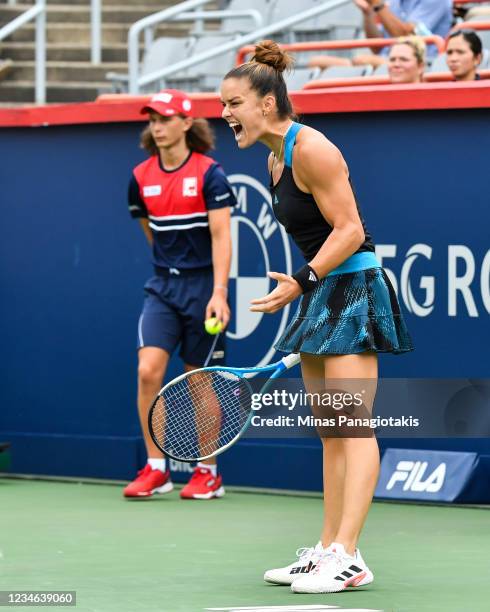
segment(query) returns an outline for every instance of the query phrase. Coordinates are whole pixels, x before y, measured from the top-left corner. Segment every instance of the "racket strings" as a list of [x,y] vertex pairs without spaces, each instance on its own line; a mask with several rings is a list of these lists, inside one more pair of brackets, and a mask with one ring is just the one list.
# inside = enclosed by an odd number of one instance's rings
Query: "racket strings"
[[166,387],[158,397],[153,407],[151,417],[151,426],[155,440],[160,448],[173,457],[190,460],[212,455],[232,441],[240,433],[247,422],[251,407],[251,387],[246,380],[229,372],[213,371],[191,373],[177,382]]

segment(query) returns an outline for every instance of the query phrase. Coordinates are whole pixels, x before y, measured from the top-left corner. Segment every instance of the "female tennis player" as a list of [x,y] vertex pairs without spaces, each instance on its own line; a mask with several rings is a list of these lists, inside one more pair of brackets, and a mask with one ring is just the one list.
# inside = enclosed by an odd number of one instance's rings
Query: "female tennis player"
[[[300,352],[303,378],[308,390],[320,379],[326,387],[328,380],[347,379],[375,383],[377,376],[377,352],[401,353],[412,349],[411,341],[402,318],[396,296],[374,253],[373,243],[361,217],[351,185],[347,166],[339,150],[320,132],[296,122],[282,73],[293,61],[272,41],[264,41],[257,45],[252,60],[235,68],[225,76],[221,87],[222,115],[234,132],[238,148],[245,149],[260,141],[271,150],[268,163],[274,212],[301,251],[307,263],[291,276],[278,272],[269,272],[269,277],[278,284],[267,296],[252,300],[251,311],[273,313],[303,294],[297,314],[275,346],[279,351]],[[363,437],[322,437],[324,476],[324,522],[320,541],[316,546],[298,551],[298,559],[287,567],[266,571],[265,581],[290,585],[294,592],[305,593],[335,592],[372,583],[373,575],[360,555],[357,543],[371,503],[379,471],[379,452],[374,434]]]
[[[124,490],[124,497],[139,498],[172,491],[173,486],[165,459],[151,438],[148,427],[148,414],[153,401],[161,386],[170,357],[179,344],[186,371],[202,367],[208,356],[212,357],[210,365],[222,364],[224,355],[223,333],[214,347],[214,337],[205,332],[204,320],[215,315],[226,327],[230,314],[227,299],[227,286],[231,258],[230,207],[235,205],[236,199],[221,166],[204,154],[213,147],[214,137],[206,120],[192,118],[192,102],[183,91],[165,90],[154,95],[141,112],[149,115],[149,123],[142,136],[142,145],[151,156],[135,168],[129,186],[129,206],[131,215],[139,220],[153,252],[154,275],[145,284],[145,299],[138,327],[138,409],[148,457],[147,464]],[[221,476],[217,472],[215,458],[197,464],[190,482],[181,490],[180,497],[190,499],[210,499],[224,495]]]

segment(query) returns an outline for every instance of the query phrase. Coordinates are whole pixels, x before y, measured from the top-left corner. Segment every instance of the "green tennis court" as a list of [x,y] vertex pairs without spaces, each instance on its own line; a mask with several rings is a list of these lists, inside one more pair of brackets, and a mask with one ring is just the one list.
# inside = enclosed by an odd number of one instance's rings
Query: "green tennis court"
[[221,500],[205,502],[179,500],[177,492],[149,500],[127,501],[122,498],[120,487],[109,484],[91,484],[0,478],[2,521],[0,552],[0,588],[6,590],[77,590],[77,610],[97,612],[124,611],[196,612],[212,608],[238,609],[242,607],[289,606],[288,612],[326,605],[350,609],[370,609],[401,612],[412,611],[483,612],[489,610],[490,542],[490,515],[487,509],[374,503],[360,544],[366,560],[375,573],[375,583],[367,589],[333,595],[294,595],[288,588],[265,584],[262,579],[263,570],[292,562],[296,547],[311,545],[317,540],[322,508],[320,497],[262,494],[231,491]]

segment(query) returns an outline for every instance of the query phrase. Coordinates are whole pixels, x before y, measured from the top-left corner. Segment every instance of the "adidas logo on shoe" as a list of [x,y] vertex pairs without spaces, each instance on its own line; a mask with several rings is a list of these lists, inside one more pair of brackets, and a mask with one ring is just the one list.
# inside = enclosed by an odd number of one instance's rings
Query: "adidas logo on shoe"
[[320,541],[315,547],[305,548],[299,548],[296,552],[297,559],[291,564],[285,567],[269,570],[264,573],[264,580],[270,583],[284,585],[290,585],[299,578],[310,574],[315,568],[323,552],[323,548]]
[[350,586],[354,586],[354,582],[356,582],[361,579],[365,577],[365,572],[360,568],[355,565],[351,565],[347,570],[344,570],[341,574],[337,575],[334,579],[344,582],[347,579],[355,577],[354,578]]
[[307,564],[309,565],[293,567],[290,572],[290,574],[308,573],[313,570],[316,566],[316,564],[311,561]]

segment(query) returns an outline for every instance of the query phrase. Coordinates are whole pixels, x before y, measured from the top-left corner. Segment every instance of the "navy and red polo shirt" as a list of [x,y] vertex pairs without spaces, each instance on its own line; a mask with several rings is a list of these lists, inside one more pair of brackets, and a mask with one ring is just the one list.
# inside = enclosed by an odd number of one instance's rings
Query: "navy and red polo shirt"
[[152,156],[135,168],[129,184],[128,197],[130,214],[134,218],[148,218],[153,237],[153,263],[158,268],[196,269],[212,266],[211,234],[209,230],[208,211],[236,205],[236,198],[221,166],[210,157],[196,152],[190,152],[188,158],[177,168],[167,171],[162,165],[159,155]]

